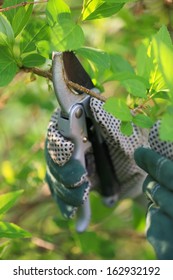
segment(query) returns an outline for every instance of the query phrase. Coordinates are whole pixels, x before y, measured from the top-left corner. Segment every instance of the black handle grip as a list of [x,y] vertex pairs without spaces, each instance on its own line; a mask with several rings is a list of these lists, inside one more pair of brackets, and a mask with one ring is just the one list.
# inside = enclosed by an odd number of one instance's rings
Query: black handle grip
[[120,192],[120,186],[111,160],[109,154],[109,150],[99,131],[99,126],[98,128],[96,124],[88,129],[89,137],[90,140],[92,144],[95,160],[97,173],[100,179],[100,187],[101,195],[104,197],[109,197],[114,196]]

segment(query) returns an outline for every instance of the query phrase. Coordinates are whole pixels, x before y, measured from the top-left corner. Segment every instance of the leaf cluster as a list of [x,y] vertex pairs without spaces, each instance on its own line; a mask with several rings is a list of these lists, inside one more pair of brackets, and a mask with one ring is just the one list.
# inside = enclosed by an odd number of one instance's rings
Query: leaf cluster
[[[162,120],[160,131],[160,138],[167,141],[173,141],[173,135],[171,129],[168,129],[168,122],[170,126],[172,119],[172,89],[171,70],[170,65],[173,57],[173,47],[170,35],[166,27],[162,26],[158,32],[149,40],[145,40],[140,46],[137,53],[135,71],[133,74],[129,72],[123,74],[117,77],[121,84],[126,90],[130,97],[130,106],[128,106],[126,101],[121,98],[116,98],[114,97],[108,100],[104,106],[105,109],[114,115],[114,116],[122,121],[122,132],[128,135],[130,135],[133,131],[132,123],[143,128],[150,128],[156,120],[161,118]],[[166,102],[167,108],[164,113],[157,115],[157,110],[159,113],[159,106],[163,106],[163,102]],[[159,104],[159,100],[161,100]]]
[[[136,65],[134,70],[126,60],[119,55],[114,53],[109,53],[102,50],[91,47],[85,46],[85,37],[84,26],[85,22],[93,21],[112,16],[121,10],[128,0],[100,0],[84,1],[80,10],[79,9],[77,20],[74,19],[72,8],[63,0],[49,0],[45,7],[45,14],[43,18],[39,17],[33,22],[33,5],[28,5],[13,9],[0,14],[0,44],[1,48],[0,59],[0,86],[5,86],[11,81],[19,70],[43,65],[48,66],[53,51],[73,51],[83,59],[86,68],[96,85],[102,88],[101,83],[111,81],[118,81],[126,93],[125,97],[112,98],[107,101],[104,107],[106,110],[122,121],[122,132],[129,136],[133,131],[132,123],[144,128],[150,128],[158,118],[162,118],[162,123],[160,131],[160,135],[163,140],[173,140],[172,132],[167,128],[171,121],[172,117],[169,112],[172,111],[172,90],[171,63],[173,54],[170,36],[165,26],[162,27],[158,33],[148,40],[146,39],[139,47],[136,59]],[[161,98],[167,105],[168,109],[161,115],[157,113],[162,105]],[[14,0],[12,5],[22,3],[22,0]],[[9,1],[5,1],[3,7],[7,7]]]

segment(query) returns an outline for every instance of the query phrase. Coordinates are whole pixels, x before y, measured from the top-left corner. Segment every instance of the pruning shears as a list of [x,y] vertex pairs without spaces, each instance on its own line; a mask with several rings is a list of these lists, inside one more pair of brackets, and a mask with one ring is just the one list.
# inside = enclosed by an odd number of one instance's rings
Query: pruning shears
[[[58,124],[59,132],[65,137],[73,142],[75,146],[73,157],[78,160],[85,169],[89,172],[89,165],[87,161],[87,154],[92,151],[94,158],[97,173],[100,181],[99,186],[100,192],[106,205],[112,206],[117,199],[120,190],[118,181],[110,159],[107,146],[101,134],[99,126],[94,119],[91,113],[90,106],[90,96],[87,94],[78,90],[71,89],[66,81],[70,81],[95,92],[100,92],[94,85],[91,79],[73,52],[54,52],[52,59],[53,63],[52,66],[53,84],[55,92],[60,108],[60,112],[58,118]],[[89,196],[82,206],[78,208],[77,217],[76,230],[79,232],[83,232],[87,227],[90,221],[91,212],[90,207]]]

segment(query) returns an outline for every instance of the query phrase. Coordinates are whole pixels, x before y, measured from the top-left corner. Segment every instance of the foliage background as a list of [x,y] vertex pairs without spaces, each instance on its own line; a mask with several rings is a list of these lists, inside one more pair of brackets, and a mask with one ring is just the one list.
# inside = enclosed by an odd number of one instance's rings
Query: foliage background
[[[8,227],[4,237],[3,233],[5,224],[0,226],[0,255],[1,259],[155,259],[155,254],[145,238],[145,217],[146,209],[141,205],[130,200],[120,201],[114,209],[108,209],[102,205],[101,199],[95,193],[91,193],[92,220],[88,230],[82,234],[76,234],[74,227],[74,221],[64,221],[58,209],[52,199],[47,186],[44,182],[45,171],[44,148],[44,141],[48,122],[53,111],[58,105],[53,91],[51,82],[46,79],[20,70],[11,83],[6,86],[0,88],[0,168],[0,194],[24,190],[17,201],[9,211],[0,212],[2,221],[16,224],[31,234],[24,234],[21,239],[19,230],[17,235],[8,236]],[[136,62],[137,51],[143,39],[151,37],[165,23],[172,35],[172,6],[169,1],[159,1],[142,1],[130,2],[117,14],[103,19],[84,22],[82,26],[85,36],[85,45],[93,48],[105,50],[106,52],[113,53],[126,60],[134,67]],[[118,82],[116,80],[104,82],[104,91],[107,97],[124,95],[124,91]],[[45,4],[34,5],[31,21],[45,21]],[[73,18],[77,19],[83,1],[76,1],[66,1],[71,7]],[[106,78],[102,72],[97,81],[100,86]]]

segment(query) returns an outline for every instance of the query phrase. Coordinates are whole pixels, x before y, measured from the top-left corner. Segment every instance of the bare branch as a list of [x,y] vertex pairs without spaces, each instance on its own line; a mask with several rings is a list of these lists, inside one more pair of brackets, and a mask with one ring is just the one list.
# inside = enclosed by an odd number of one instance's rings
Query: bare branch
[[106,98],[103,96],[93,91],[82,86],[78,84],[68,80],[67,83],[68,86],[76,90],[82,91],[83,92],[95,98],[96,98],[101,101],[104,102],[106,101]]
[[[104,102],[106,101],[106,97],[95,92],[94,91],[87,88],[71,81],[67,80],[66,82],[69,87],[74,89],[77,90],[81,91],[95,98],[96,98],[101,101]],[[20,69],[26,72],[26,73],[29,72],[33,73],[39,76],[41,76],[48,79],[52,81],[52,73],[49,71],[47,71],[34,67],[31,68],[23,67]]]
[[35,74],[39,76],[41,76],[50,80],[52,80],[52,73],[49,71],[43,70],[39,68],[35,67],[27,68],[28,67],[23,67],[20,69],[26,72],[26,73],[30,72]]
[[19,3],[15,5],[3,8],[0,8],[0,12],[3,12],[8,11],[12,9],[15,9],[19,7],[23,7],[27,5],[32,5],[44,3],[48,2],[48,0],[42,0],[40,1],[36,1],[30,2],[24,1],[26,2]]

